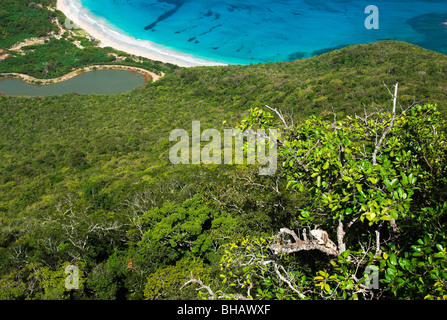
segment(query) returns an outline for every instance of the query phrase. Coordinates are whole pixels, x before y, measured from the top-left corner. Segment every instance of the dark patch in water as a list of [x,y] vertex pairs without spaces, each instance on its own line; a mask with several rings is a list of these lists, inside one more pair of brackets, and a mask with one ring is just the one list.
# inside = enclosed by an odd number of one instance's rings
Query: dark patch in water
[[202,36],[211,32],[215,29],[222,26],[221,24],[218,25],[211,28],[207,31],[200,34],[198,35],[201,36]]
[[227,10],[230,12],[245,10],[248,10],[250,14],[251,12],[251,8],[250,6],[240,5],[231,5],[227,7]]
[[420,15],[407,20],[406,19],[406,23],[410,25],[414,30],[424,35],[425,39],[422,41],[413,43],[415,44],[428,49],[440,52],[447,54],[447,25],[443,24],[447,19],[447,13],[442,14],[438,13],[430,13],[428,14]]
[[316,9],[316,10],[328,12],[332,13],[336,13],[341,12],[338,7],[337,5],[325,0],[304,0],[305,3],[311,7],[310,10]]
[[158,0],[158,2],[164,2],[166,3],[175,5],[175,7],[167,12],[158,17],[158,19],[154,22],[148,25],[143,29],[145,30],[150,30],[154,28],[157,24],[158,23],[168,18],[177,12],[180,7],[187,1],[185,0]]
[[220,13],[215,13],[210,10],[208,10],[208,12],[204,14],[204,17],[210,17],[214,16],[214,20],[216,20],[220,19],[221,16]]
[[291,61],[298,60],[303,58],[306,57],[307,53],[308,52],[295,52],[291,54],[290,53],[288,60]]
[[312,53],[312,56],[320,55],[331,51],[340,49],[345,47],[349,45],[347,44],[342,44],[344,45],[339,45],[334,47],[317,50]]

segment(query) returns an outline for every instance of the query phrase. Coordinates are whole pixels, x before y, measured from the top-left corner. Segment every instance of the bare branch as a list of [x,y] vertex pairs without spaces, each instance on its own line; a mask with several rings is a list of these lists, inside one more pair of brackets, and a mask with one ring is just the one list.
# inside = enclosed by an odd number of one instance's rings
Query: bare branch
[[380,245],[380,231],[378,230],[375,231],[376,237],[376,249],[375,254],[376,256],[380,256],[382,251],[381,252]]
[[377,153],[381,146],[386,136],[391,130],[394,124],[394,122],[396,114],[397,92],[398,92],[398,82],[397,84],[396,82],[394,96],[385,84],[385,86],[393,97],[393,107],[391,119],[389,126],[384,130],[378,142],[376,140],[375,148],[372,157],[372,161],[374,166],[377,165]]
[[[289,288],[298,294],[300,298],[304,299],[305,298],[304,294],[303,294],[294,287],[289,280],[284,277],[281,273],[279,269],[277,264],[274,261],[273,263],[276,275],[277,274],[281,281],[285,282],[287,284]],[[281,265],[281,269],[285,272],[286,272],[282,266]]]
[[186,286],[192,283],[201,285],[200,286],[200,287],[195,290],[199,290],[203,289],[207,290],[211,300],[215,298],[216,296],[216,295],[209,286],[204,285],[200,278],[199,279],[195,279],[193,276],[192,272],[191,270],[190,279],[190,280],[183,284],[181,288],[179,289],[181,290]]
[[345,234],[345,232],[343,228],[343,224],[341,218],[339,218],[339,221],[337,231],[338,253],[342,253],[346,250],[346,246],[343,241]]
[[294,231],[287,228],[281,228],[279,233],[278,236],[284,234],[284,233],[287,234],[291,235],[296,242],[303,241],[300,239],[299,238]]
[[276,109],[277,108],[271,108],[270,106],[266,105],[267,108],[272,111],[276,113],[279,117],[283,123],[286,129],[289,129],[290,127],[286,122],[283,115],[281,111]]
[[[309,172],[309,168],[305,165],[303,161],[299,160],[294,152],[294,150],[292,150],[292,155],[297,163],[302,167],[305,172]],[[308,150],[304,157],[304,161],[306,160],[309,155],[317,146],[320,142],[320,140],[317,140],[313,147]]]
[[[327,232],[320,230],[319,231],[326,235],[326,239],[311,239],[306,241],[299,239],[295,232],[291,230],[286,228],[282,228],[276,237],[278,238],[277,243],[270,245],[270,249],[276,254],[285,253],[292,253],[301,251],[318,250],[325,253],[329,255],[338,255],[338,251],[335,245],[327,236]],[[288,234],[292,236],[295,241],[293,244],[289,242],[285,244],[280,244],[281,236],[284,234]]]
[[[179,289],[181,290],[186,286],[192,283],[201,285],[200,286],[200,287],[195,290],[199,290],[204,289],[208,292],[209,296],[209,300],[212,300],[216,298],[219,299],[233,298],[239,300],[251,300],[251,299],[240,294],[231,295],[225,294],[224,294],[217,296],[215,292],[208,286],[206,285],[199,279],[194,278],[191,271],[190,278],[190,280],[183,284],[181,288]],[[250,285],[248,289],[248,293],[249,295],[251,288],[252,290],[252,285]]]

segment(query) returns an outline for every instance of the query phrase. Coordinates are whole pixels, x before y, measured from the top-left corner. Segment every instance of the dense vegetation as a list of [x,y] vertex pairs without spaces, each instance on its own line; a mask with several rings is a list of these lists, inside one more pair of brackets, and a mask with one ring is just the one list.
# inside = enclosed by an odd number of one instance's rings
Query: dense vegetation
[[[0,36],[5,35],[0,40],[0,50],[11,55],[0,63],[0,73],[23,73],[39,79],[47,79],[59,77],[76,69],[96,64],[115,64],[139,67],[158,73],[163,72],[169,72],[177,67],[171,64],[155,61],[142,57],[138,57],[107,47],[103,48],[97,46],[98,41],[90,38],[80,29],[67,30],[63,13],[55,9],[51,10],[44,7],[55,4],[55,0],[35,2],[27,1],[3,0],[0,7]],[[31,38],[41,38],[45,40],[43,44],[23,46],[20,50],[10,50],[13,45],[19,42]],[[62,30],[57,26],[58,21]]]
[[[18,54],[13,57],[6,58],[0,65],[0,72],[5,73],[21,73],[29,75],[39,79],[49,79],[59,77],[79,68],[94,65],[123,65],[139,67],[158,73],[163,72],[168,72],[176,67],[171,65],[152,61],[146,58],[138,57],[138,62],[130,55],[115,50],[109,47],[104,48],[96,47],[89,40],[83,49],[78,48],[73,42],[65,39],[56,39],[52,38],[44,44],[27,46],[23,48],[24,55]],[[115,54],[120,54],[121,60],[117,60]]]
[[[446,221],[447,157],[445,131],[447,56],[401,42],[385,41],[366,45],[352,46],[316,57],[293,62],[223,67],[175,68],[160,80],[127,94],[104,96],[65,95],[42,98],[0,97],[0,299],[195,299],[201,297],[250,297],[256,299],[446,299]],[[191,122],[200,120],[203,129],[231,126],[281,128],[279,169],[274,176],[260,176],[255,165],[172,165],[168,159],[171,130],[181,128],[191,132]],[[321,245],[307,242],[313,249],[286,253],[286,234],[274,238],[284,227],[299,233],[300,240],[316,226],[328,232],[330,240],[337,243],[337,251],[324,250]],[[28,54],[44,61],[47,53],[71,46],[68,40],[52,41],[52,45],[35,46]],[[79,290],[68,290],[64,285],[67,265],[76,265],[80,272]],[[369,266],[378,267],[380,289],[368,289],[363,271]],[[391,112],[393,102],[385,84],[392,90],[394,83],[399,83],[396,113]],[[55,57],[55,74],[77,59]],[[265,108],[266,104],[286,114],[286,127],[274,112]],[[345,233],[341,243],[337,241],[340,223]],[[381,136],[390,127],[378,149],[376,136]],[[216,293],[196,289],[201,283]],[[78,51],[83,57],[97,49]],[[28,65],[18,60],[10,66]]]
[[[447,185],[447,149],[445,132],[438,130],[446,125],[435,106],[428,105],[412,107],[400,112],[393,107],[393,111],[365,112],[363,116],[348,117],[340,121],[323,121],[314,116],[296,126],[285,125],[281,140],[282,171],[288,182],[287,188],[305,195],[308,200],[300,205],[291,229],[282,227],[277,237],[246,237],[227,246],[221,264],[224,280],[231,283],[226,294],[232,297],[245,291],[250,296],[250,290],[257,290],[257,297],[286,299],[301,298],[344,299],[402,298],[421,299],[446,299],[447,261],[446,241]],[[247,119],[254,126],[278,128],[268,120],[272,115],[255,108]],[[329,261],[321,257],[304,255],[302,251],[320,251],[332,257]],[[279,258],[265,250],[266,244]],[[287,286],[277,282],[279,277]],[[309,229],[314,224],[318,229]]]
[[26,39],[37,37],[43,37],[52,32],[57,32],[59,28],[51,21],[56,17],[56,13],[43,7],[46,7],[57,2],[54,0],[42,0],[38,1],[26,0],[2,0],[0,8],[0,49],[4,48],[8,48],[17,43]]

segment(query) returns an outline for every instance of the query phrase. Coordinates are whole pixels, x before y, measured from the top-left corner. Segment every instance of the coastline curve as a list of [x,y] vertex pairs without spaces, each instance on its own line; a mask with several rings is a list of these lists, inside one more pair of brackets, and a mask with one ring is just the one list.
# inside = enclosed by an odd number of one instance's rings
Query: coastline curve
[[88,9],[84,8],[78,0],[57,0],[57,9],[63,13],[67,18],[71,20],[70,24],[74,24],[88,33],[93,37],[100,41],[99,47],[109,47],[135,55],[144,57],[153,60],[177,65],[181,67],[208,66],[223,66],[228,64],[215,61],[201,59],[189,54],[173,50],[162,46],[151,41],[138,39],[118,32],[114,30],[108,25],[106,20],[94,18]]

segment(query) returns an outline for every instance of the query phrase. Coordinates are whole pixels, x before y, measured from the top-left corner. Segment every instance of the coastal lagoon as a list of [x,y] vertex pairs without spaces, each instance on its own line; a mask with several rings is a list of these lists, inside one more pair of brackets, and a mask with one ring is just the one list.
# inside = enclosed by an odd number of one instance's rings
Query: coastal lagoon
[[[112,0],[64,0],[74,14],[81,20],[94,26],[97,30],[118,41],[127,42],[131,39],[147,40],[155,44],[149,49],[161,52],[171,50],[177,54],[186,54],[197,58],[229,64],[243,64],[287,61],[310,57],[352,44],[368,43],[383,40],[399,40],[409,42],[429,49],[447,54],[447,25],[443,24],[447,19],[447,4],[445,0],[422,0],[408,1],[399,0],[361,1],[339,0],[332,1],[316,0],[247,0],[243,1],[231,0],[128,0],[124,1]],[[364,11],[368,5],[375,5],[378,9],[378,29],[369,29],[364,26],[369,14]]]
[[31,84],[18,79],[0,79],[0,92],[13,96],[45,96],[58,95],[70,93],[85,94],[115,94],[128,92],[144,84],[144,76],[140,74],[124,70],[97,70],[83,73],[70,79],[55,84],[43,85]]

